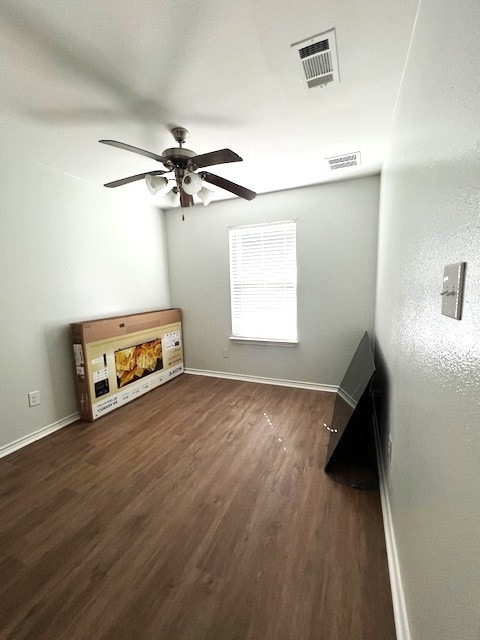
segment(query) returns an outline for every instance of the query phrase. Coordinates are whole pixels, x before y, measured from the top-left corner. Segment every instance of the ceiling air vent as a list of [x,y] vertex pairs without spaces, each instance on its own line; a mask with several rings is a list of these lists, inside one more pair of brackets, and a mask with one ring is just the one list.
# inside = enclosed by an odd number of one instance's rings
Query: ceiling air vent
[[290,45],[297,50],[300,59],[307,84],[309,88],[320,86],[324,86],[333,82],[339,82],[339,77],[336,44],[335,29],[331,30]]
[[325,159],[329,164],[330,169],[333,170],[351,167],[356,166],[360,164],[361,156],[360,152],[359,151]]

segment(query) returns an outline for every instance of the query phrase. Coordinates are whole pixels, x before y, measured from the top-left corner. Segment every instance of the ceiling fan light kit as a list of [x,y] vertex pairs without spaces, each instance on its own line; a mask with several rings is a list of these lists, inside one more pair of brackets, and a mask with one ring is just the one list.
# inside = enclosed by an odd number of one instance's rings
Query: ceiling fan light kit
[[179,206],[180,204],[180,195],[179,191],[177,187],[173,187],[172,189],[165,194],[164,198],[167,204],[173,207]]
[[196,173],[190,172],[185,175],[182,181],[182,188],[187,194],[192,195],[198,194],[198,193],[202,188],[202,181],[200,177]]
[[189,131],[182,127],[174,127],[171,132],[179,146],[164,150],[161,155],[121,142],[113,140],[102,140],[98,142],[122,149],[147,157],[163,164],[167,170],[156,170],[134,175],[107,183],[103,186],[113,188],[139,180],[144,179],[150,193],[155,194],[167,186],[168,180],[163,174],[173,172],[176,186],[164,195],[167,205],[174,206],[189,207],[194,205],[193,195],[197,195],[205,207],[212,199],[214,192],[204,186],[202,180],[216,186],[247,200],[251,200],[256,197],[256,193],[242,186],[209,172],[203,171],[196,173],[197,170],[214,165],[242,161],[241,157],[229,149],[223,149],[199,155],[188,149],[183,148],[183,144],[189,136]]
[[145,177],[145,181],[148,189],[151,194],[154,195],[158,192],[162,190],[166,187],[168,183],[168,179],[162,176],[158,176],[147,174]]
[[211,201],[213,197],[214,193],[213,191],[205,187],[201,187],[203,188],[197,193],[198,197],[202,200],[204,206],[207,206]]

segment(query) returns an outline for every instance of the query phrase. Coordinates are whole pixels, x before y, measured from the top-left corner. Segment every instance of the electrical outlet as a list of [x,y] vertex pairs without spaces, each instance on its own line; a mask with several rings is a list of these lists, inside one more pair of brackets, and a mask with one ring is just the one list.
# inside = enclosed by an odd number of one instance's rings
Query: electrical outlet
[[225,358],[229,358],[229,350],[228,348],[224,348],[223,351],[223,357]]
[[388,449],[387,453],[388,457],[388,463],[391,464],[392,454],[392,449],[393,445],[392,440],[389,436],[388,441]]
[[38,405],[41,403],[40,392],[39,390],[35,390],[28,393],[28,402],[30,407],[33,407]]

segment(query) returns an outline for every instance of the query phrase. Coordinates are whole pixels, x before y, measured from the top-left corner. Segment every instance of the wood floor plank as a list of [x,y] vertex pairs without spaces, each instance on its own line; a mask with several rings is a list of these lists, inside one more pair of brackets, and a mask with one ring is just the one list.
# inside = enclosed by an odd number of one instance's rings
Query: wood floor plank
[[328,437],[321,425],[330,419],[334,398],[330,393],[184,375],[91,424],[76,423],[0,461],[0,638],[4,640],[128,640],[391,640],[395,638],[379,492],[357,491],[334,483],[322,472]]

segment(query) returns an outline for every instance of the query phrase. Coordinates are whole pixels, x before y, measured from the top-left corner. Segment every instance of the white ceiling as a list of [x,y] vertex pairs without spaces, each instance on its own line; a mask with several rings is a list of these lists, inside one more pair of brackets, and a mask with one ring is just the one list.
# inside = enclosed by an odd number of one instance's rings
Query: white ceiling
[[[379,171],[414,19],[417,0],[203,0],[116,0],[2,0],[0,7],[0,113],[3,143],[32,160],[96,184],[163,166],[137,155],[98,144],[100,138],[117,139],[158,153],[176,144],[168,131],[171,125],[185,126],[191,131],[187,147],[199,154],[227,146],[243,156],[243,163],[216,166],[212,171],[261,193]],[[307,89],[296,51],[289,45],[335,27],[341,83],[323,88]],[[325,158],[360,149],[362,166],[329,174]],[[143,196],[147,190],[142,182],[120,187]],[[218,190],[218,197],[228,197],[228,193]]]

